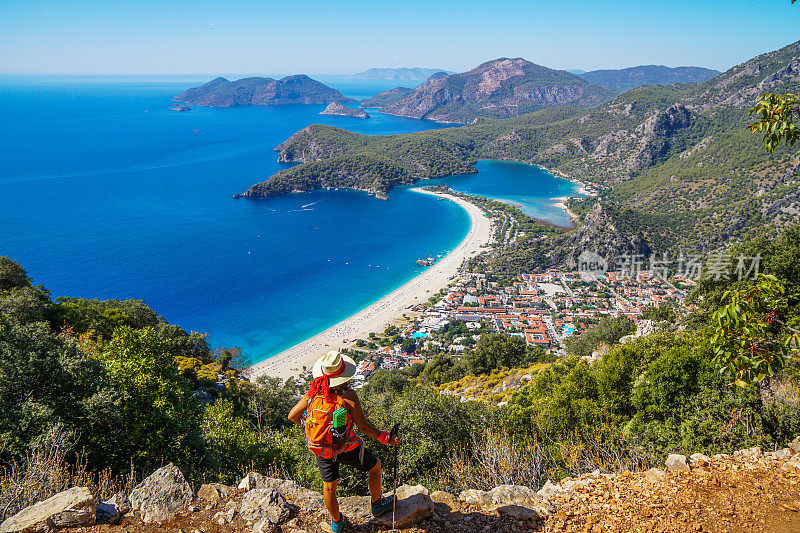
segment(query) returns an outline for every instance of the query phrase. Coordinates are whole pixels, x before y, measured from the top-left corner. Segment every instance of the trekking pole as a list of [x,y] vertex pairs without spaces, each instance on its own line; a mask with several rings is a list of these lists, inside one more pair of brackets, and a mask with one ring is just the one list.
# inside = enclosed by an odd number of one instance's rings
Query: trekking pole
[[[396,533],[395,525],[396,507],[396,494],[397,482],[398,460],[399,445],[394,447],[393,454],[393,489],[392,498],[393,502],[392,519],[392,533]],[[390,432],[390,444],[392,439],[398,436],[400,424],[396,423]]]

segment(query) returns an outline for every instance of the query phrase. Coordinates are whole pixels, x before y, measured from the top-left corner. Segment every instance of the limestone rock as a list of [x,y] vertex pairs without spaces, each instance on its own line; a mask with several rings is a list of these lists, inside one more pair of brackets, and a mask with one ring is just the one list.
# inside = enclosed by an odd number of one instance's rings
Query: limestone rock
[[[258,488],[263,488],[263,480],[267,478],[266,477],[256,472],[250,472],[239,483],[237,488],[249,491],[250,490]],[[262,486],[259,486],[260,483]]]
[[246,490],[261,489],[277,490],[283,497],[302,511],[310,511],[319,510],[324,508],[324,502],[322,494],[317,492],[308,490],[292,481],[267,477],[256,472],[250,472],[239,483],[238,488]]
[[[432,516],[434,512],[434,504],[427,489],[420,485],[413,486],[403,485],[397,488],[396,494],[397,498],[395,517],[395,526],[398,528],[404,528],[415,524]],[[386,527],[392,527],[392,512],[390,511],[372,520],[373,522]],[[391,492],[385,495],[391,496]]]
[[460,511],[461,507],[457,497],[450,493],[442,491],[435,491],[430,494],[431,500],[434,502],[435,512],[440,515],[445,516],[451,513]]
[[468,504],[478,506],[482,508],[489,507],[491,504],[491,495],[489,492],[476,489],[469,489],[461,492],[459,495],[459,500]]
[[211,483],[209,484],[203,484],[198,491],[197,496],[199,498],[208,501],[219,501],[226,500],[237,491],[233,487],[217,483]]
[[546,482],[537,493],[540,496],[545,499],[549,499],[558,492],[560,489],[559,485],[553,484],[549,478]]
[[690,456],[690,460],[692,465],[701,466],[706,466],[711,463],[711,458],[703,454],[699,453],[695,453]]
[[193,498],[193,492],[180,470],[172,463],[159,469],[134,488],[130,496],[130,501],[133,509],[140,511],[143,521],[161,523],[171,520],[182,510],[189,506]]
[[647,470],[644,475],[646,479],[652,483],[654,483],[664,479],[666,474],[660,469],[656,468],[652,468]]
[[734,452],[734,457],[741,457],[747,459],[757,459],[763,456],[763,452],[762,447],[759,446],[741,450],[739,450]]
[[789,448],[795,453],[800,453],[800,436],[798,436],[790,442],[787,446]]
[[118,523],[124,515],[131,511],[131,504],[128,497],[123,491],[116,494],[110,499],[97,505],[96,511],[97,523],[105,523],[113,525]]
[[278,531],[278,526],[265,517],[256,523],[253,528],[252,533],[272,533]]
[[781,460],[783,461],[787,460],[791,458],[793,454],[792,450],[789,448],[784,448],[778,451],[770,452],[769,456],[777,460]]
[[253,489],[246,493],[242,500],[240,512],[242,519],[250,523],[260,521],[265,518],[274,525],[279,524],[289,518],[291,512],[291,508],[288,502],[278,491],[271,489]]
[[665,464],[667,470],[672,470],[689,471],[690,469],[685,455],[677,454],[669,454]]
[[47,532],[69,527],[90,526],[96,522],[95,505],[95,499],[87,487],[74,487],[24,509],[6,520],[0,526],[0,533],[30,533]]

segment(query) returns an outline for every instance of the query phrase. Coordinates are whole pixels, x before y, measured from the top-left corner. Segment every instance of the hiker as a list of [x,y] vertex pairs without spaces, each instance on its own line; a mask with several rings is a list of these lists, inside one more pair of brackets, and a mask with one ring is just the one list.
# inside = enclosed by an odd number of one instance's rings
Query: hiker
[[355,363],[351,358],[336,351],[330,351],[315,363],[312,370],[313,381],[308,391],[289,412],[288,418],[297,425],[304,425],[308,447],[315,455],[322,479],[325,505],[331,517],[331,526],[333,533],[343,532],[347,520],[339,511],[336,491],[340,464],[348,465],[368,474],[368,482],[372,504],[371,508],[373,516],[378,516],[393,508],[394,498],[382,497],[381,461],[365,448],[363,441],[355,434],[354,425],[364,434],[376,439],[385,445],[399,445],[399,436],[391,438],[388,432],[380,431],[367,421],[356,393],[348,387],[355,372]]

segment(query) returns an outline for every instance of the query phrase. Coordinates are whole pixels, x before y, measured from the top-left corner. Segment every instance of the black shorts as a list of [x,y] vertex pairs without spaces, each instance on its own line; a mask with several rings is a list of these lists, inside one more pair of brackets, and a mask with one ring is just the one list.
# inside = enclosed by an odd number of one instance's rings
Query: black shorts
[[378,461],[377,457],[365,448],[363,458],[363,462],[359,461],[360,457],[361,445],[353,450],[337,455],[335,459],[324,459],[318,456],[316,458],[323,482],[333,482],[339,480],[339,465],[343,464],[351,466],[362,472],[366,472],[372,469],[376,465]]

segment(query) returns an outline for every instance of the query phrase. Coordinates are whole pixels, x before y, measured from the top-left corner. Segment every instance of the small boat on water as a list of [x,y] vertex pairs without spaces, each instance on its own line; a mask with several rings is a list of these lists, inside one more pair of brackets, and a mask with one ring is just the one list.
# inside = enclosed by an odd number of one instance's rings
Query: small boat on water
[[174,111],[183,112],[189,111],[193,108],[191,108],[187,106],[176,105],[178,104],[174,105],[170,108],[170,109]]

